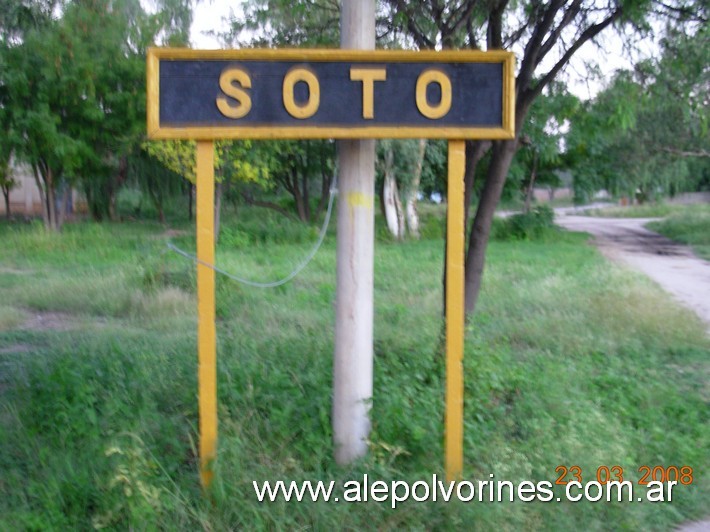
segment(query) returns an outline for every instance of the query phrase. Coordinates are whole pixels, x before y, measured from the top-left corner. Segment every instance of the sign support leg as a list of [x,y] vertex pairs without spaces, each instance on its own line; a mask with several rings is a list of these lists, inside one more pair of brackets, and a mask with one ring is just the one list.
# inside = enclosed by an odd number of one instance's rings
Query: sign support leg
[[448,145],[448,178],[446,288],[446,397],[445,430],[445,469],[447,481],[459,480],[462,476],[463,464],[463,397],[464,393],[463,372],[463,355],[465,320],[464,313],[464,282],[465,278],[464,263],[464,201],[465,142],[461,140],[449,140]]
[[200,475],[203,488],[208,489],[213,477],[212,463],[216,457],[217,437],[216,357],[215,300],[215,271],[205,264],[214,264],[214,141],[197,141],[196,195],[196,236],[197,258],[198,322],[198,382]]

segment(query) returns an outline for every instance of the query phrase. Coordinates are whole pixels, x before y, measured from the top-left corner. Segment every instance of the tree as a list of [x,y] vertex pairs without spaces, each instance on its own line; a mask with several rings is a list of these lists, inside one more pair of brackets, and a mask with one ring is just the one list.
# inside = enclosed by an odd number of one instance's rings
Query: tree
[[82,65],[82,75],[90,79],[85,100],[86,109],[72,121],[71,135],[82,142],[87,148],[73,174],[84,189],[92,216],[97,220],[105,218],[116,219],[116,194],[127,178],[128,157],[144,134],[145,94],[145,49],[155,37],[142,26],[147,25],[148,15],[131,3],[82,2],[73,4],[65,12],[62,24],[73,29],[73,62]]
[[424,157],[427,144],[425,139],[417,140],[383,140],[378,143],[378,156],[377,169],[382,212],[390,232],[396,239],[403,239],[408,231],[416,239],[419,235],[419,220],[416,207],[416,203],[424,162]]
[[[261,157],[258,150],[254,150],[252,141],[219,140],[215,142],[215,178],[216,182],[215,205],[215,235],[219,236],[223,190],[224,186],[234,183],[248,183],[263,186],[270,180],[272,169],[267,158]],[[181,176],[189,182],[191,188],[196,182],[196,141],[165,140],[163,141],[146,141],[142,146],[142,152],[171,172],[172,176]],[[173,191],[178,183],[174,180],[167,182],[170,176],[161,177],[161,171],[153,175],[146,173],[139,181],[151,198],[158,212],[161,223],[165,220],[162,206],[166,195]],[[192,205],[190,201],[190,218]]]
[[[10,190],[17,184],[13,178],[11,162],[13,146],[11,136],[9,132],[10,127],[8,114],[4,108],[0,106],[0,127],[6,132],[0,138],[0,189],[2,189],[5,202],[7,220],[11,218],[10,207],[10,197],[9,199]],[[0,87],[1,92],[3,87]],[[3,99],[0,96],[0,101]]]
[[619,71],[604,90],[585,106],[573,121],[569,137],[569,156],[574,165],[576,194],[583,200],[596,191],[603,188],[615,194],[643,201],[701,187],[703,178],[710,168],[710,154],[707,150],[710,113],[707,94],[710,89],[710,42],[707,28],[701,28],[696,34],[689,35],[672,32],[663,42],[663,52],[659,58],[642,61],[631,71]]
[[579,99],[567,92],[565,84],[554,82],[548,86],[532,108],[520,136],[521,147],[516,154],[510,173],[514,174],[512,167],[519,166],[518,174],[522,177],[517,182],[517,189],[522,191],[524,199],[524,212],[530,212],[534,189],[540,185],[548,185],[551,189],[560,185],[560,179],[558,173],[566,167],[566,160],[563,156],[564,131],[580,105]]
[[[174,180],[174,176],[180,176],[189,182],[191,188],[196,184],[196,142],[183,140],[164,140],[162,141],[145,141],[141,147],[141,152],[161,165],[172,173],[172,178],[166,174],[166,179]],[[163,207],[165,196],[179,183],[166,182],[158,176],[162,175],[159,171],[156,177],[148,173],[140,172],[135,174],[135,182],[147,193],[158,213],[159,221],[164,222],[165,218]],[[192,193],[190,189],[188,206],[190,219],[192,216]]]
[[11,217],[10,202],[10,191],[18,184],[13,178],[12,168],[10,164],[10,155],[0,152],[0,188],[3,194],[5,205],[6,217],[9,221]]
[[650,62],[648,74],[639,68],[640,82],[649,89],[651,107],[648,111],[655,118],[664,120],[664,127],[656,130],[656,135],[648,137],[654,147],[673,155],[684,157],[710,157],[708,146],[710,123],[710,29],[706,24],[692,35],[682,32],[672,32],[663,42],[663,53],[660,60]]
[[630,1],[552,0],[546,3],[534,1],[517,3],[501,0],[486,2],[471,0],[444,2],[437,0],[414,2],[403,0],[386,0],[391,14],[382,25],[382,32],[398,32],[406,34],[418,48],[436,48],[512,49],[519,52],[520,58],[516,83],[515,128],[519,136],[513,140],[489,142],[467,142],[467,167],[465,179],[466,195],[470,197],[476,166],[486,151],[491,150],[490,159],[469,237],[465,269],[466,273],[465,294],[467,315],[473,314],[480,289],[492,220],[515,153],[520,147],[520,133],[533,105],[545,88],[556,79],[581,47],[602,33],[626,27],[641,30],[648,28],[646,18],[656,6],[661,12],[682,22],[693,16],[707,21],[706,10],[696,11],[682,0],[659,4],[648,1]]
[[59,25],[45,5],[31,4],[26,8],[17,6],[12,21],[16,26],[13,38],[3,41],[2,58],[2,107],[6,115],[5,122],[9,127],[8,136],[18,157],[31,165],[41,195],[45,225],[58,230],[60,223],[55,195],[57,186],[65,171],[73,166],[78,160],[81,149],[77,142],[69,135],[65,128],[66,116],[77,100],[69,98],[65,101],[60,86],[63,81],[70,85],[74,94],[79,95],[83,93],[83,82],[67,60],[68,49]]
[[[338,0],[251,0],[242,2],[243,18],[233,21],[230,31],[222,36],[225,41],[242,46],[275,47],[338,47],[340,36],[339,26],[340,6]],[[320,216],[327,203],[332,177],[335,167],[335,143],[329,140],[310,140],[294,141],[288,140],[261,143],[260,149],[269,161],[274,182],[291,196],[294,210],[300,221],[309,222]],[[249,203],[274,209],[284,213],[283,208],[272,202],[257,201],[249,194],[244,196]],[[310,200],[314,189],[318,191],[319,196],[314,212]]]
[[340,36],[339,24],[340,16],[339,0],[249,0],[242,3],[243,18],[232,21],[232,27],[222,38],[227,42],[242,46],[273,47],[338,47]]
[[190,12],[187,0],[162,0],[155,15],[146,15],[138,0],[76,0],[72,2],[31,1],[22,3],[4,0],[13,7],[1,22],[13,26],[9,37],[3,40],[0,103],[8,116],[7,120],[16,156],[32,166],[42,198],[44,219],[47,227],[57,230],[61,227],[63,201],[57,201],[57,189],[68,190],[67,183],[83,185],[94,218],[114,215],[114,196],[125,177],[127,155],[139,141],[143,131],[145,48],[159,36],[172,43],[189,28]]
[[[272,176],[276,184],[280,186],[292,197],[295,211],[300,221],[309,222],[320,215],[327,202],[330,191],[330,187],[335,166],[335,143],[329,140],[313,140],[289,141],[275,141],[262,146],[269,150],[268,158]],[[320,181],[319,197],[315,214],[312,210],[311,195],[314,181]]]

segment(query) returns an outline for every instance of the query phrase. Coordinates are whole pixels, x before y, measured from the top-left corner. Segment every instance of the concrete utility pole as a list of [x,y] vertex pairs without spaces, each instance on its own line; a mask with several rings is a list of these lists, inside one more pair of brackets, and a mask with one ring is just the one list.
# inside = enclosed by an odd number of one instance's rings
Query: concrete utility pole
[[[371,426],[369,415],[373,384],[373,279],[374,257],[374,180],[375,140],[343,140],[339,142],[339,190],[337,240],[337,281],[333,396],[333,426],[336,462],[340,464],[348,463],[368,453],[367,442]],[[373,50],[375,46],[375,0],[341,0],[341,48]]]

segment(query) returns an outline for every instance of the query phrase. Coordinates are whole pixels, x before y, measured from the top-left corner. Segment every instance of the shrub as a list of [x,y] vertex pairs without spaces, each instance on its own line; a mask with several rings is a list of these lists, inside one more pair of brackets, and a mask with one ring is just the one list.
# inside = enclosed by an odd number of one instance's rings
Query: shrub
[[531,240],[540,238],[551,231],[555,230],[553,209],[546,205],[539,205],[529,212],[514,214],[494,224],[492,232],[493,238],[497,240]]

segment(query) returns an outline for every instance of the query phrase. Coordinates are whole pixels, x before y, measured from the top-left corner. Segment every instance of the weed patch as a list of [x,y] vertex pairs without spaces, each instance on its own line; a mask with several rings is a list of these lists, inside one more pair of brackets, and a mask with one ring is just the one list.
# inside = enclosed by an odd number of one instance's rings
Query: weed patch
[[[377,242],[375,274],[375,374],[370,455],[354,464],[339,467],[333,460],[331,416],[335,242],[330,235],[312,263],[291,283],[273,290],[260,290],[217,278],[218,342],[219,456],[209,500],[201,494],[197,470],[196,333],[193,264],[163,251],[167,237],[188,248],[195,243],[191,236],[168,233],[160,226],[100,226],[76,224],[56,242],[34,228],[0,226],[0,235],[7,244],[0,272],[0,529],[213,529],[370,528],[458,529],[474,523],[481,529],[670,528],[682,521],[704,517],[710,484],[710,416],[707,407],[710,344],[701,325],[650,283],[603,260],[578,234],[558,233],[555,237],[517,238],[491,242],[478,312],[465,332],[465,479],[555,481],[557,465],[578,465],[586,472],[618,464],[635,483],[642,465],[691,465],[697,473],[692,486],[675,491],[673,504],[539,503],[407,503],[393,511],[386,504],[258,503],[252,489],[252,480],[333,480],[340,483],[367,475],[374,480],[424,480],[443,473],[444,366],[440,351],[443,241],[432,237],[417,241]],[[261,211],[242,211],[240,220],[227,222],[237,240],[218,245],[218,265],[259,281],[288,272],[311,242],[308,228],[291,229],[295,242],[280,238],[280,222],[269,221],[258,236]],[[70,328],[21,328],[32,313],[60,313],[76,325]],[[8,269],[31,270],[31,274],[17,275]]]
[[505,218],[495,220],[492,230],[492,238],[496,240],[526,240],[539,239],[547,237],[556,232],[556,228],[554,224],[554,212],[549,206],[541,205],[534,208],[529,212],[525,213],[517,213]]
[[675,213],[669,217],[661,221],[651,223],[648,227],[674,240],[690,245],[698,255],[710,261],[710,206],[706,205],[697,205],[680,212]]

